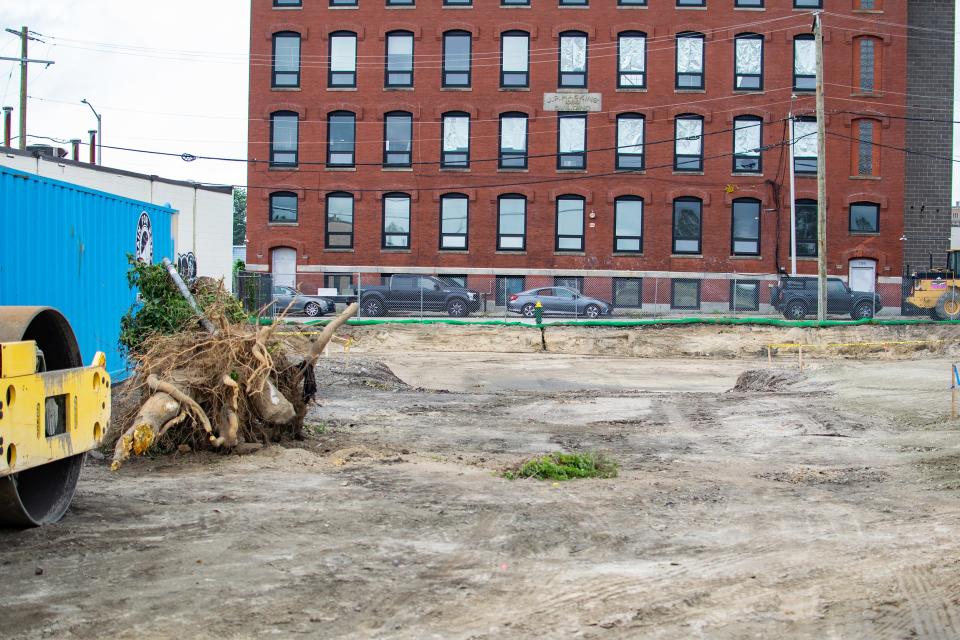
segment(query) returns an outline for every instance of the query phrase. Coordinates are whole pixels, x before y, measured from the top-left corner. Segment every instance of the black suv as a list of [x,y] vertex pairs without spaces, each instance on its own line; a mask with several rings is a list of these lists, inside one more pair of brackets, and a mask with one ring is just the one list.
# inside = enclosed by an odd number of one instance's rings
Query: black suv
[[364,286],[359,294],[360,314],[367,317],[377,317],[393,311],[419,312],[428,311],[441,312],[445,311],[452,317],[462,317],[480,310],[482,305],[481,295],[477,291],[471,290],[439,277],[403,274],[392,276],[387,284],[376,286]]
[[[771,302],[774,308],[783,314],[786,319],[799,320],[811,314],[817,314],[818,282],[816,278],[808,277],[789,277],[785,276],[771,289]],[[879,295],[873,292],[853,291],[840,278],[827,278],[827,313],[833,315],[850,315],[853,320],[872,318],[882,307]]]

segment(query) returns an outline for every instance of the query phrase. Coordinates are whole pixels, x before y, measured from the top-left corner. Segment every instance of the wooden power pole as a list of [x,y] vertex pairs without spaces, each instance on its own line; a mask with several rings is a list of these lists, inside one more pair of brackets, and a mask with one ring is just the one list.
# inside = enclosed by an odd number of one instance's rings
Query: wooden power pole
[[20,38],[21,42],[21,53],[20,58],[0,57],[0,60],[9,61],[20,61],[20,102],[19,125],[19,148],[24,151],[27,141],[27,110],[28,88],[28,64],[33,63],[44,64],[48,66],[55,62],[47,60],[31,60],[28,56],[29,40],[43,41],[31,35],[28,27],[24,26],[18,31],[7,27],[6,31]]
[[818,11],[814,17],[814,28],[816,55],[816,112],[818,149],[817,182],[817,244],[818,266],[818,321],[824,321],[827,313],[827,250],[826,207],[827,203],[825,162],[826,158],[824,89],[823,74],[824,67],[823,60],[823,41],[821,15]]

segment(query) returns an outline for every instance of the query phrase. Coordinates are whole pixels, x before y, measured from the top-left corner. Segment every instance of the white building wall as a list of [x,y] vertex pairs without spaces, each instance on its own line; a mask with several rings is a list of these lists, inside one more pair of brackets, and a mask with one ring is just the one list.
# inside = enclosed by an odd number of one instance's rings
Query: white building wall
[[[14,153],[1,153],[0,165],[26,172],[159,205],[167,205],[178,212],[173,219],[174,246],[178,254],[193,252],[197,262],[198,275],[224,279],[224,284],[229,290],[232,286],[232,234],[233,200],[232,194],[198,188],[185,184],[173,184],[154,177],[113,172],[106,168],[95,169],[88,165]],[[177,256],[166,256],[173,260]]]

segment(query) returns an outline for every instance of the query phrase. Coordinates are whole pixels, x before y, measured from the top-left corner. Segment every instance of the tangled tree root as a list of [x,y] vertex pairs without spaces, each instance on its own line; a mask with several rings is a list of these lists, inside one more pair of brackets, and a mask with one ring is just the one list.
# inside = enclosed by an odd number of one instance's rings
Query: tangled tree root
[[116,470],[132,455],[142,455],[151,449],[174,450],[180,445],[188,445],[194,450],[202,448],[233,448],[243,443],[266,442],[302,437],[303,418],[312,393],[305,390],[304,379],[312,380],[313,367],[337,328],[356,313],[357,305],[353,304],[329,324],[312,345],[306,356],[290,353],[274,333],[277,324],[260,328],[230,323],[224,315],[208,309],[207,314],[216,331],[212,333],[197,328],[170,335],[154,335],[147,338],[134,356],[138,364],[134,375],[123,393],[136,400],[137,410],[118,417],[119,429],[111,468]]

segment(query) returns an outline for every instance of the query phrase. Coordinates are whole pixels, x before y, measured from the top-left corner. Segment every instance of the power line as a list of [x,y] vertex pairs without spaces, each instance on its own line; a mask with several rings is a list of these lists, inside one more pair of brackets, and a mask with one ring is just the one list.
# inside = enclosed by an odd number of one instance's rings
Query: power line
[[940,155],[922,151],[913,150],[908,148],[875,142],[874,141],[846,135],[834,132],[828,131],[827,134],[836,137],[860,143],[863,143],[882,148],[899,151],[911,155],[917,155],[954,163],[960,163],[960,159]]
[[871,118],[885,118],[908,121],[913,121],[934,123],[947,124],[960,124],[960,120],[949,120],[929,118],[924,118],[912,116],[899,116],[883,113],[840,110],[832,110],[831,113],[836,114],[840,113],[861,116]]

